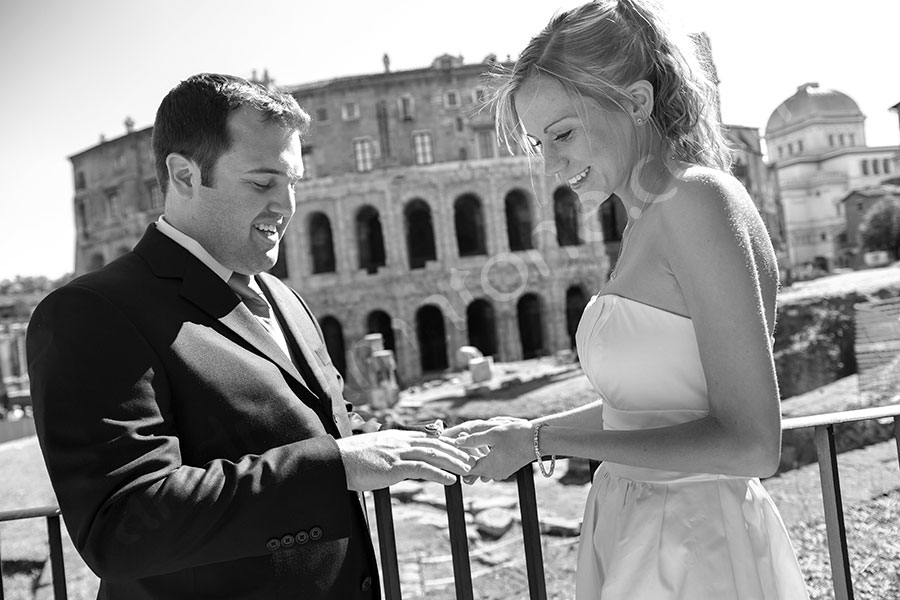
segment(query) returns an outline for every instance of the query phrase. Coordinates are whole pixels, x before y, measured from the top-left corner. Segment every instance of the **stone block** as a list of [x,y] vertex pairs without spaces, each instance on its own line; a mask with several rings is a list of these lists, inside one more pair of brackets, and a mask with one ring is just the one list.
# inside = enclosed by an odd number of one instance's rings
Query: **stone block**
[[501,538],[511,528],[515,521],[515,513],[509,509],[497,508],[490,508],[478,514],[475,518],[475,524],[478,531],[483,538],[494,540]]
[[577,537],[580,533],[582,523],[580,519],[569,519],[551,516],[546,516],[540,519],[540,530],[542,534],[551,536],[566,537]]
[[489,381],[493,378],[493,357],[481,357],[479,358],[474,358],[469,360],[468,367],[472,377],[473,384],[477,384]]
[[390,487],[391,497],[405,503],[411,501],[423,491],[423,484],[409,480],[402,481]]
[[461,346],[456,353],[456,361],[459,368],[464,368],[469,365],[471,360],[482,357],[483,356],[480,350],[473,346]]

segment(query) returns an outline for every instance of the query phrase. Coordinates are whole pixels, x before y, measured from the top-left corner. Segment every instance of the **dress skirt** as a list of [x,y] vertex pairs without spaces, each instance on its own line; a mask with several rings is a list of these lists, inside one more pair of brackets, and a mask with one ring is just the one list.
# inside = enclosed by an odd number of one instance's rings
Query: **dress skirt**
[[758,479],[717,475],[677,473],[608,463],[603,463],[597,471],[587,500],[581,534],[576,581],[576,600],[804,600],[808,598],[803,578],[783,522],[773,502]]

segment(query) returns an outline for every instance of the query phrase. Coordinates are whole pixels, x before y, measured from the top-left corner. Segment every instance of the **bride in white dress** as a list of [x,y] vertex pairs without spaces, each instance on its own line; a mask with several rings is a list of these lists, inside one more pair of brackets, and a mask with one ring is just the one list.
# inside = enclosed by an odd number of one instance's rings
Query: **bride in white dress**
[[581,408],[533,420],[509,419],[469,422],[447,431],[461,447],[491,448],[470,473],[483,479],[504,479],[538,456],[562,455],[601,460],[585,507],[575,589],[579,600],[758,599],[807,599],[804,580],[779,513],[758,479],[775,473],[780,457],[780,404],[772,353],[778,274],[775,254],[763,223],[747,192],[729,173],[730,157],[720,130],[713,84],[698,63],[690,40],[677,38],[649,0],[600,0],[558,15],[527,47],[511,71],[503,76],[495,101],[498,126],[506,140],[542,156],[546,173],[567,182],[586,204],[595,206],[616,193],[628,210],[629,219],[616,269],[606,286],[588,303],[575,336],[581,365],[601,400]]

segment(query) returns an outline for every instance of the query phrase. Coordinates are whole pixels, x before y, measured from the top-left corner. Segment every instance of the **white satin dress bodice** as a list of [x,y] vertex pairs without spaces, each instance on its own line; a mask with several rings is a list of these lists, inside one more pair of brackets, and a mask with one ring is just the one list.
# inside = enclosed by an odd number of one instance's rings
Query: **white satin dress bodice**
[[[677,472],[604,462],[595,474],[583,520],[576,581],[576,600],[673,600],[677,599],[766,600],[803,600],[809,596],[780,514],[758,479],[715,474]],[[607,294],[594,296],[585,308],[576,335],[579,360],[590,382],[602,399],[604,430],[654,429],[704,418],[709,410],[706,382],[692,319],[620,296]]]

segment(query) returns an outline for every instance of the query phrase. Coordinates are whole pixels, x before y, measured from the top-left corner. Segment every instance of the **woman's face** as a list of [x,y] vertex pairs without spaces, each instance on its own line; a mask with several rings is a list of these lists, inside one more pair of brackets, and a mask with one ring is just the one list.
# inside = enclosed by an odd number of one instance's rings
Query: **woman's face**
[[637,141],[631,119],[624,111],[603,109],[594,99],[571,96],[556,79],[541,74],[526,80],[514,95],[515,108],[529,140],[543,156],[546,174],[555,176],[576,191],[582,200],[604,201],[613,193],[620,194],[626,190],[638,162]]

